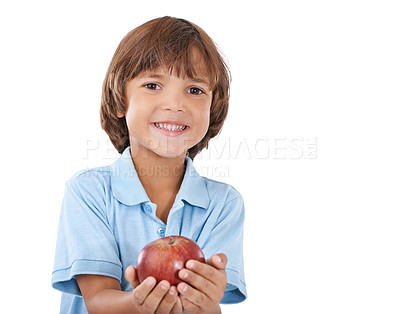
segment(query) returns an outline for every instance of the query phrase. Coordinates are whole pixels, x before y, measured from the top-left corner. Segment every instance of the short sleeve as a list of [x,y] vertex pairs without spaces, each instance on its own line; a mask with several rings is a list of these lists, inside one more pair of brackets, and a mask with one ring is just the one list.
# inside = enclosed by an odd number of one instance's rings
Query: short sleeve
[[81,294],[74,275],[80,274],[93,274],[113,277],[121,282],[122,274],[122,268],[117,244],[108,220],[106,208],[106,191],[103,176],[94,173],[87,172],[74,177],[67,182],[60,216],[54,267],[52,275],[52,286],[63,292],[77,295]]
[[226,268],[228,283],[224,296],[220,303],[227,304],[238,303],[244,301],[247,297],[246,286],[244,276],[243,245],[243,232],[245,213],[243,200],[240,194],[233,199],[227,202],[221,212],[217,222],[204,245],[203,250],[206,256],[211,256],[217,253],[223,253],[227,255],[228,261]]

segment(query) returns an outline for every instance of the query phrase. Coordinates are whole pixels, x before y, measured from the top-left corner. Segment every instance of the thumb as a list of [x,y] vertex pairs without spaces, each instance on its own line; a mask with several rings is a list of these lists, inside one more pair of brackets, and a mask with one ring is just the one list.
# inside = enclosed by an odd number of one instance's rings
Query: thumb
[[125,278],[131,285],[134,290],[139,284],[140,284],[136,269],[132,266],[128,266],[125,272]]
[[209,264],[218,269],[223,270],[224,270],[227,264],[228,260],[226,255],[222,253],[219,253],[214,255],[206,262]]

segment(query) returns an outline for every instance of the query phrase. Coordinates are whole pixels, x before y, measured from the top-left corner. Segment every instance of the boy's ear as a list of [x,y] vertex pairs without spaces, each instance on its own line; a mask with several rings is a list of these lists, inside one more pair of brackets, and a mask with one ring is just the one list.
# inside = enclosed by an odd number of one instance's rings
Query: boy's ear
[[120,118],[122,118],[126,115],[123,113],[118,111],[117,113],[117,117]]

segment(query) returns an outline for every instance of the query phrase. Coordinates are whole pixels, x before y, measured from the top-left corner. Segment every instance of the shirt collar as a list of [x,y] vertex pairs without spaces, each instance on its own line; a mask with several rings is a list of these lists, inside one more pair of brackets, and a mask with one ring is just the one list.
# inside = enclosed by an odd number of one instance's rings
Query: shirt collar
[[[130,152],[130,147],[127,147],[122,154],[111,166],[111,186],[113,194],[120,202],[126,205],[136,205],[145,202],[151,202],[139,179],[132,160]],[[186,168],[183,180],[179,191],[175,200],[184,200],[192,205],[207,209],[210,201],[205,181],[203,177],[199,175],[194,167],[193,162],[187,155],[185,158]]]

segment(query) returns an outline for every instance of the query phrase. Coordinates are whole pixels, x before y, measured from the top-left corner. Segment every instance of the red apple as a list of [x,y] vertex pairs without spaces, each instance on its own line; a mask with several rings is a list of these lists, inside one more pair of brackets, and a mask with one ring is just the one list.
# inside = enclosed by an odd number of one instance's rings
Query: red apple
[[137,264],[137,270],[139,281],[141,282],[149,276],[154,277],[157,281],[166,280],[172,285],[177,285],[181,281],[178,276],[178,271],[184,267],[186,262],[191,259],[205,263],[205,257],[200,247],[195,242],[188,238],[181,236],[167,236],[169,237],[164,237],[147,244],[138,255]]

